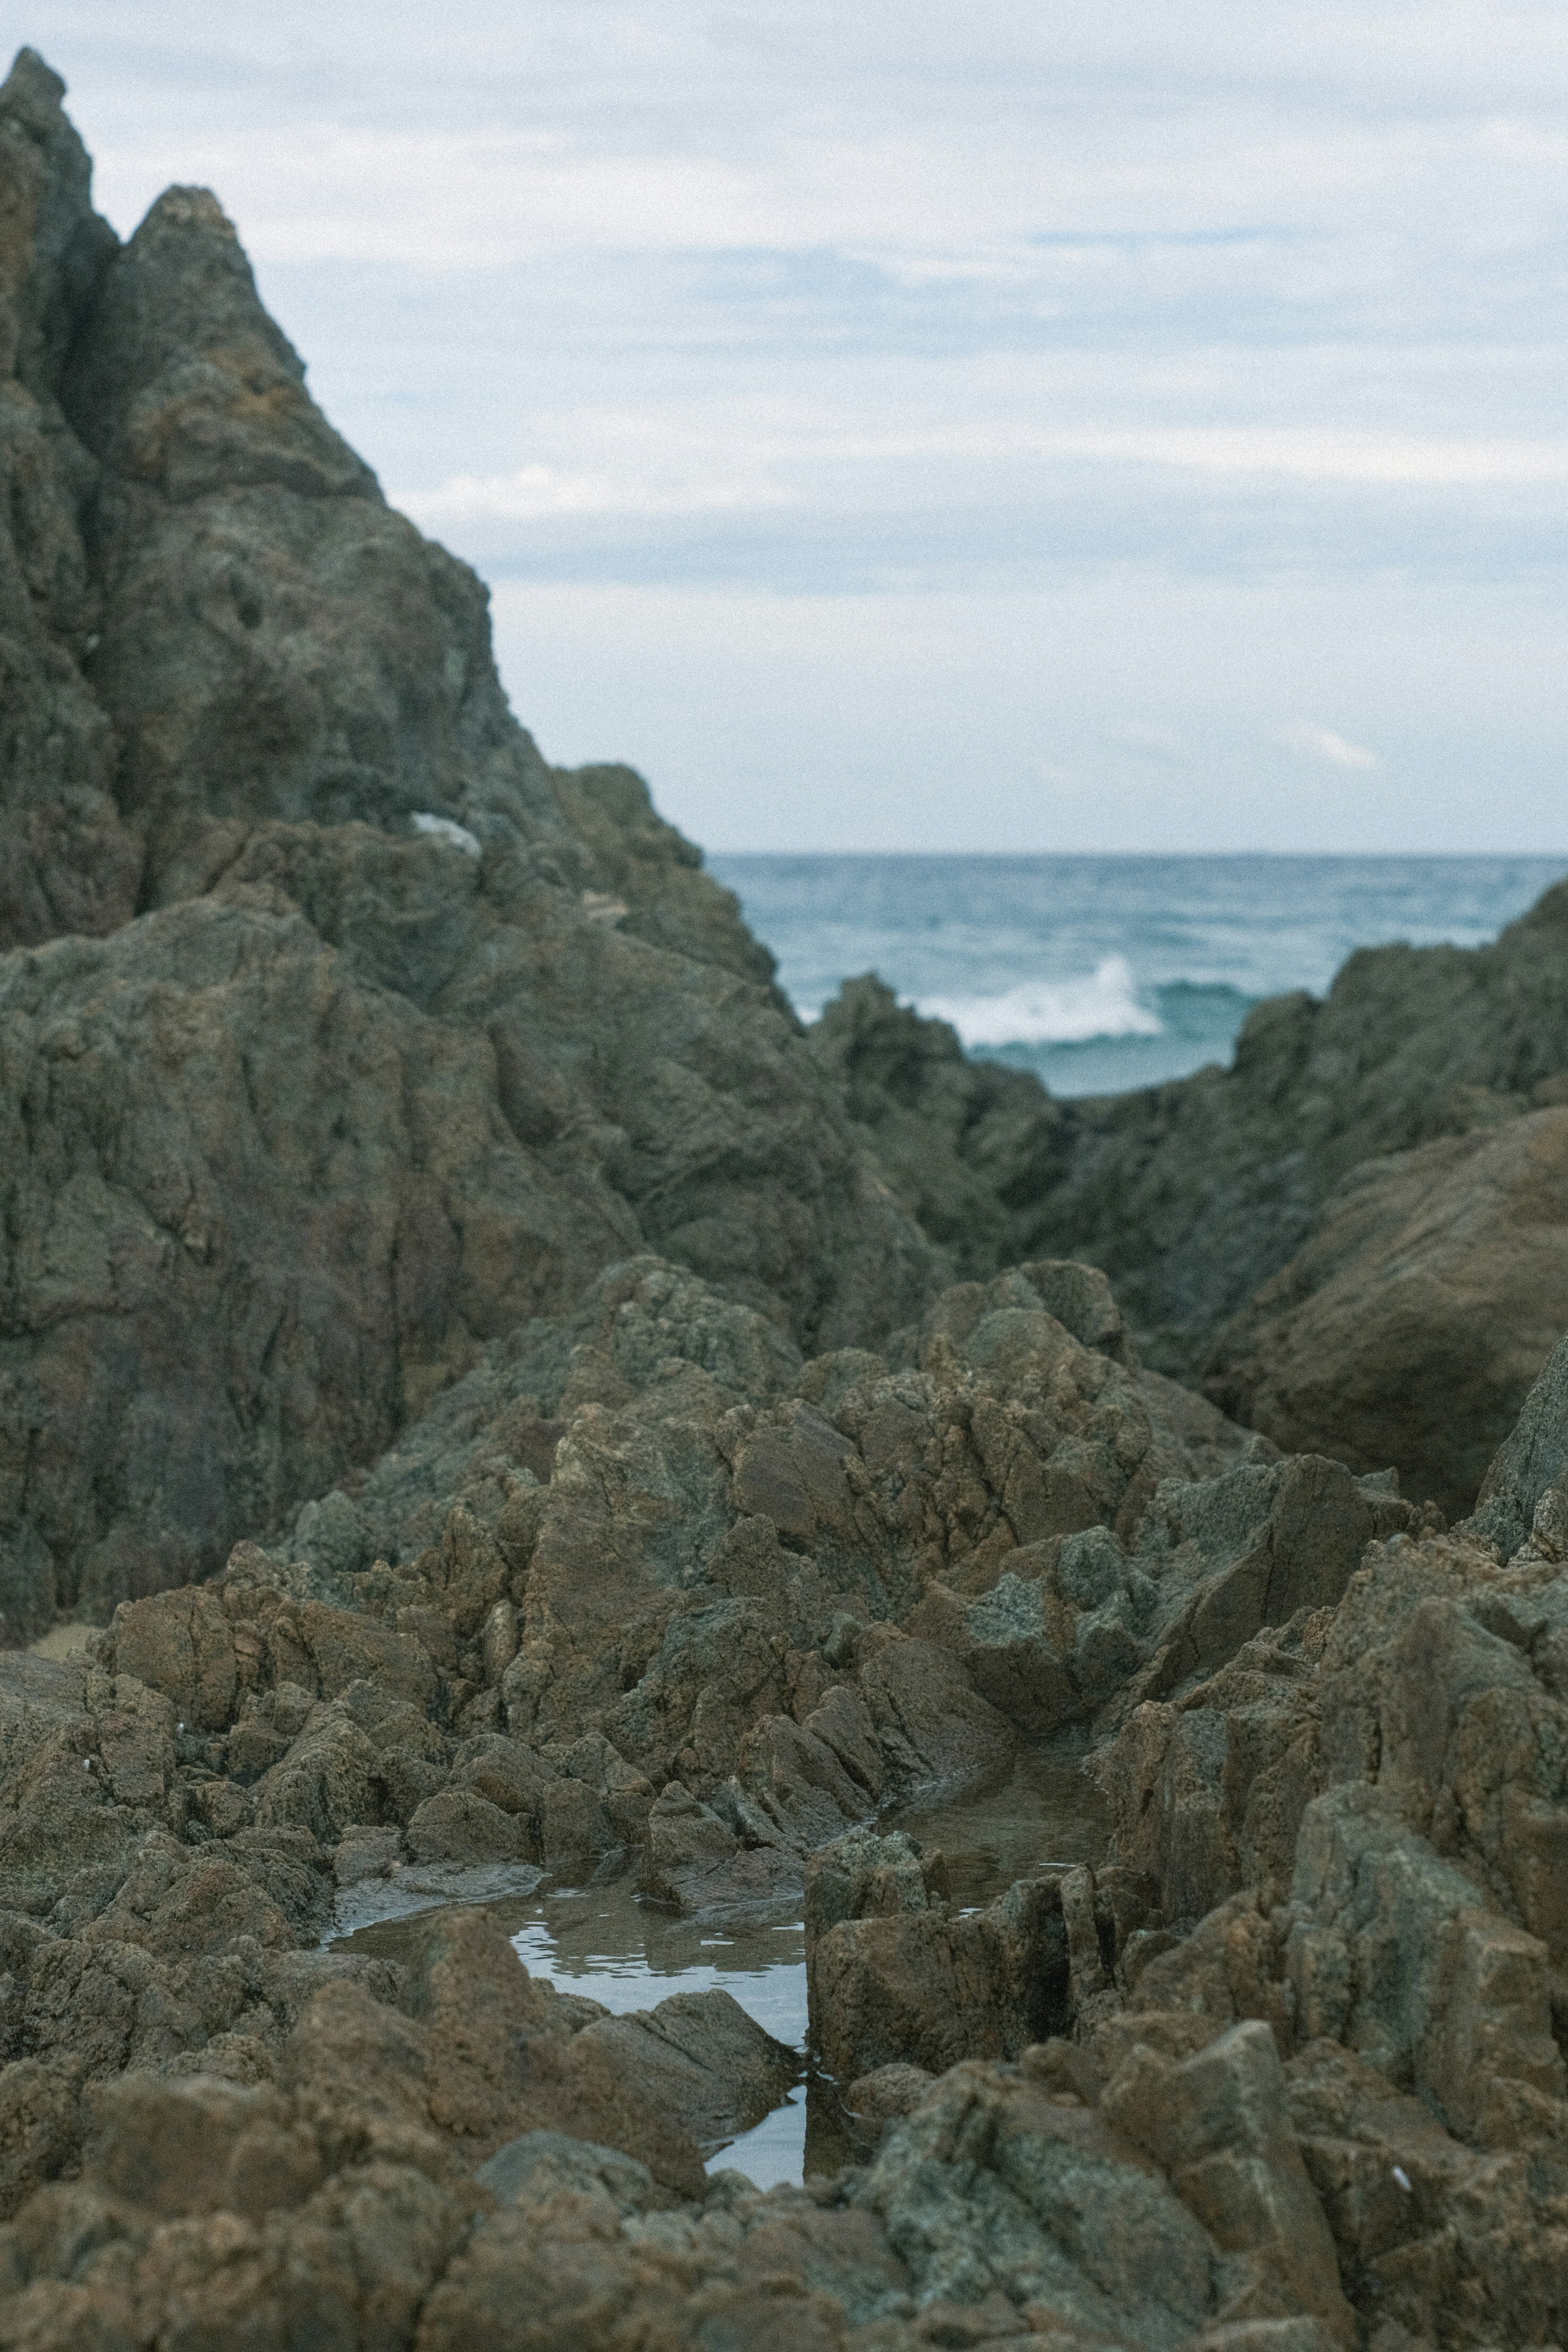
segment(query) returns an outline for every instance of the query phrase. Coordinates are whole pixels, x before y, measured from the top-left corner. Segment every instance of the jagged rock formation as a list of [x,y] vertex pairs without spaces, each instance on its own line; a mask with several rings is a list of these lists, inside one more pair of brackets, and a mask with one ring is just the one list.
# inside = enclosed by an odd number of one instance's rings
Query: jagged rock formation
[[1568,1096],[1568,885],[1559,885],[1490,948],[1363,950],[1350,958],[1321,1003],[1302,992],[1260,1004],[1240,1033],[1233,1067],[1116,1097],[1055,1103],[1028,1074],[966,1063],[952,1029],[900,1008],[880,982],[856,981],[826,1010],[812,1041],[908,1208],[981,1277],[1004,1262],[1038,1255],[1082,1258],[1108,1273],[1148,1365],[1204,1384],[1216,1402],[1290,1449],[1333,1454],[1362,1472],[1394,1463],[1410,1491],[1459,1511],[1508,1431],[1568,1311],[1555,1107]]
[[1362,1164],[1328,1194],[1306,1244],[1220,1333],[1205,1376],[1207,1391],[1228,1411],[1292,1451],[1310,1444],[1362,1469],[1394,1461],[1407,1486],[1457,1517],[1470,1507],[1490,1458],[1511,1427],[1521,1400],[1568,1321],[1568,1109],[1532,1110]]
[[88,163],[47,68],[24,51],[0,94],[7,499],[0,536],[7,746],[0,776],[0,839],[12,909],[0,922],[0,983],[5,1210],[0,1353],[0,1602],[8,1636],[216,1568],[231,1545],[373,1456],[487,1340],[530,1315],[563,1310],[602,1265],[648,1243],[669,1250],[816,1344],[885,1331],[917,1310],[943,1265],[866,1162],[736,910],[626,770],[551,771],[507,709],[493,667],[481,584],[400,517],[310,401],[300,361],[261,308],[232,227],[205,191],[170,191],[123,249],[89,207]]
[[[860,982],[806,1038],[738,917],[627,770],[552,771],[504,708],[474,578],[410,530],[318,413],[212,196],[171,191],[123,249],[89,209],[87,163],[47,68],[25,51],[0,92],[0,1117],[5,1123],[0,1537],[10,1643],[66,1605],[110,1619],[85,1661],[0,1650],[0,2347],[672,2352],[915,2352],[932,2344],[1210,2352],[1546,2346],[1568,2308],[1568,1340],[1480,1476],[1557,1324],[1564,894],[1479,954],[1356,958],[1323,1006],[1285,999],[1249,1024],[1237,1067],[1123,1103],[1058,1106]],[[648,1898],[702,1920],[805,1916],[814,2028],[867,2162],[767,2196],[701,2159],[778,2098],[796,2060],[717,1991],[618,2017],[531,1979],[487,1904],[620,1854]],[[1113,1857],[1043,1868],[971,1910],[941,1857],[877,1822],[895,1799],[1004,1774],[1018,1746],[1081,1725],[1116,1822]],[[1190,1367],[1231,1317],[1214,1377],[1281,1445],[1140,1360]],[[1481,1499],[1464,1527],[1404,1500],[1378,1450],[1392,1436],[1434,1493]],[[395,1959],[325,1946],[334,1926],[420,1910]],[[1402,1366],[1447,1333],[1441,1402],[1412,1397]]]

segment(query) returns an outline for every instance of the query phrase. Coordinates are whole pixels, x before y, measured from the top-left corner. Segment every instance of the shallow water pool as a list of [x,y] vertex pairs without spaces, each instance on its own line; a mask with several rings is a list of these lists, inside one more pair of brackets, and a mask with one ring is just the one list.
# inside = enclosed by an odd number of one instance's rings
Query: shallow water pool
[[[801,2076],[784,2101],[750,2130],[710,2156],[710,2170],[733,2167],[762,2187],[837,2170],[852,2157],[831,2081],[815,2070],[808,2044],[804,1928],[799,1920],[722,1927],[685,1921],[637,1894],[635,1869],[607,1866],[584,1885],[561,1885],[530,1871],[510,1873],[511,1892],[496,1874],[461,1874],[460,1879],[489,1878],[493,1885],[442,1885],[440,1874],[407,1873],[351,1890],[334,1947],[397,1958],[407,1949],[414,1921],[450,1900],[483,1901],[501,1921],[530,1973],[619,2012],[647,2009],[674,1993],[723,1988],[773,2037],[800,2053]],[[955,1908],[981,1908],[1022,1875],[1052,1864],[1102,1861],[1109,1837],[1105,1802],[1081,1769],[1088,1742],[1076,1733],[1023,1749],[1008,1776],[987,1788],[913,1802],[885,1816],[879,1827],[903,1829],[946,1857]]]

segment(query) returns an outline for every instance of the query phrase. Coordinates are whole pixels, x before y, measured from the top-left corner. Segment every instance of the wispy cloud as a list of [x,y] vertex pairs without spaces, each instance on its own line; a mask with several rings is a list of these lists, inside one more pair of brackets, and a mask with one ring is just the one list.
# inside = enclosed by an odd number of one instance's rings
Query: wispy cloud
[[791,492],[765,483],[688,482],[663,486],[590,473],[574,473],[538,462],[497,476],[456,475],[431,489],[390,491],[390,501],[421,526],[436,530],[469,522],[518,521],[593,516],[670,517],[788,507],[793,501]]
[[[26,35],[66,73],[105,210],[125,232],[170,180],[215,184],[325,406],[415,519],[489,573],[523,716],[563,755],[611,748],[652,764],[672,815],[731,845],[765,820],[778,837],[928,838],[1301,846],[1560,838],[1568,574],[1562,230],[1568,209],[1568,12],[1546,0],[1305,0],[1297,9],[1129,0],[1113,11],[952,0],[781,0],[764,11],[689,0],[476,0],[436,32],[426,0],[288,0],[226,16],[199,0],[29,0]],[[1339,722],[1282,724],[1297,698]]]
[[1302,721],[1276,731],[1274,740],[1281,746],[1305,758],[1316,760],[1342,769],[1362,772],[1376,771],[1382,764],[1376,753],[1328,729]]

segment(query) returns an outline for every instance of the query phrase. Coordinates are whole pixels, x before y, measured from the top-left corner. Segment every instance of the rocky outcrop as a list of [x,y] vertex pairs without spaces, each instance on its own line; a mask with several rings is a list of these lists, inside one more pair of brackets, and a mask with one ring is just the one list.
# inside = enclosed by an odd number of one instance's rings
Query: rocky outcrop
[[[772,1323],[677,1268],[644,1258],[610,1271],[564,1322],[535,1319],[494,1347],[352,1496],[338,1489],[302,1511],[281,1555],[242,1545],[214,1584],[121,1605],[100,1648],[103,1670],[160,1695],[177,1714],[194,1798],[214,1822],[297,1826],[331,1852],[369,1832],[395,1832],[395,1859],[424,1870],[544,1865],[641,1844],[647,1891],[697,1916],[734,1917],[800,1899],[807,1856],[893,1800],[1003,1773],[1018,1738],[1099,1711],[1110,1719],[1203,1677],[1266,1626],[1340,1597],[1368,1541],[1413,1519],[1387,1486],[1328,1463],[1272,1461],[1194,1399],[1195,1454],[1164,1415],[1169,1384],[1142,1383],[1101,1280],[1087,1270],[1040,1265],[947,1292],[889,1360],[847,1350],[805,1364]],[[1191,1474],[1229,1452],[1233,1466],[1206,1480]],[[1095,1345],[1047,1310],[1049,1296]]]
[[1259,1004],[1239,1035],[1233,1067],[1115,1097],[1055,1103],[1027,1074],[967,1064],[947,1025],[922,1020],[871,979],[852,982],[814,1030],[813,1043],[910,1210],[980,1277],[1005,1260],[1051,1255],[1088,1261],[1108,1273],[1148,1365],[1205,1383],[1219,1403],[1293,1450],[1329,1453],[1360,1469],[1394,1465],[1410,1492],[1453,1515],[1469,1505],[1484,1465],[1512,1423],[1568,1308],[1561,1254],[1560,1106],[1568,1089],[1568,886],[1559,886],[1489,948],[1375,949],[1352,955],[1321,1003],[1300,993]]
[[[552,772],[504,708],[474,578],[408,527],[315,408],[216,199],[171,190],[123,248],[89,210],[87,164],[47,67],[25,51],[0,94],[0,661],[8,666],[0,793],[0,1118],[6,1119],[0,1384],[0,1601],[13,1642],[62,1605],[109,1618],[85,1659],[0,1654],[0,2343],[36,2352],[162,2345],[685,2348],[910,2352],[934,2344],[1285,2352],[1547,2344],[1567,2303],[1568,1341],[1483,1476],[1484,1456],[1551,1344],[1563,1051],[1562,893],[1486,951],[1356,958],[1328,999],[1261,1008],[1236,1066],[1126,1103],[1058,1106],[858,982],[807,1039],[771,985],[771,963],[627,769]],[[813,2065],[833,2076],[859,2166],[766,2196],[702,2160],[798,2086],[803,2063],[718,1990],[620,2015],[531,1978],[489,1904],[600,1872],[698,1921],[805,1919]],[[993,1900],[879,1816],[898,1801],[1005,1786],[1021,1745],[1081,1724],[1117,1829],[1113,1854],[1034,1867]],[[1175,1383],[1230,1316],[1217,1386],[1265,1434]],[[1384,1449],[1447,1508],[1481,1493],[1466,1525],[1402,1499]],[[1441,1403],[1400,1371],[1422,1349]],[[324,1939],[380,1920],[379,1948]]]
[[0,555],[0,949],[31,945],[67,930],[96,935],[117,928],[135,912],[142,872],[142,848],[114,800],[115,739],[112,722],[86,683],[80,668],[100,618],[100,596],[89,565],[86,524],[96,469],[61,412],[58,394],[72,341],[117,247],[112,231],[90,211],[89,160],[58,106],[63,86],[31,51],[20,53],[0,102],[5,204],[0,208],[0,472],[5,483]]
[[8,665],[0,829],[6,846],[0,972],[5,1231],[0,1363],[0,1525],[6,1637],[214,1570],[239,1535],[263,1532],[380,1451],[495,1336],[570,1307],[605,1263],[652,1242],[818,1345],[883,1333],[918,1310],[942,1263],[872,1172],[736,909],[626,769],[552,772],[504,705],[479,583],[398,515],[308,397],[300,362],[261,307],[232,226],[205,191],[171,190],[123,249],[89,208],[88,163],[47,68],[25,51],[0,95],[5,229],[5,461],[14,486],[0,539],[0,656]]
[[951,1253],[956,1270],[966,1278],[985,1280],[1000,1267],[1035,1254],[1027,1247],[1032,1197],[1057,1171],[1068,1150],[1063,1108],[1053,1103],[1033,1075],[967,1058],[951,1024],[917,1016],[874,974],[847,982],[809,1033],[813,1053],[836,1081],[849,1113],[902,1203],[924,1231]]

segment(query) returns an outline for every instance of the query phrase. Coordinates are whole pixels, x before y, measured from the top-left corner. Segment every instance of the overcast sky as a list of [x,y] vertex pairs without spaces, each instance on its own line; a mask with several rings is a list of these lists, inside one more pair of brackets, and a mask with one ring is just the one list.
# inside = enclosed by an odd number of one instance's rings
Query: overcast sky
[[991,0],[617,5],[585,0],[468,0],[449,30],[427,0],[285,0],[223,12],[205,0],[30,0],[16,27],[68,79],[70,111],[97,161],[96,200],[123,235],[171,180],[210,184],[237,224],[268,303],[308,362],[314,393],[404,508],[492,583],[498,652],[515,708],[552,759],[629,758],[671,817],[712,848],[1566,850],[1568,9],[1361,0],[1352,6]]

